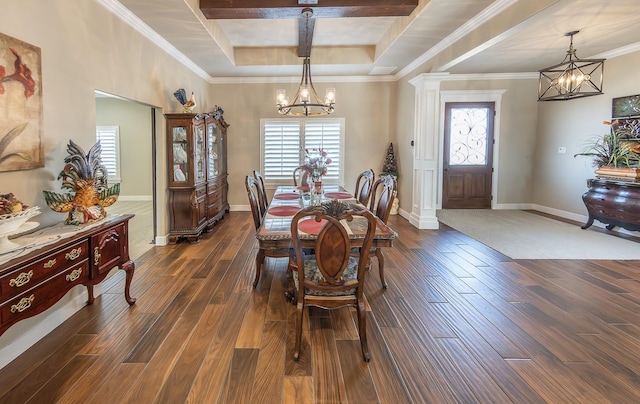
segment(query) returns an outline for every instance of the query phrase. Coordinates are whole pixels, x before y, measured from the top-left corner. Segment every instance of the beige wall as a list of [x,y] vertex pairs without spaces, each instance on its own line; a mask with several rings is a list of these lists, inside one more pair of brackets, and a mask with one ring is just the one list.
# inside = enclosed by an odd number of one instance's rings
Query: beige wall
[[[121,180],[120,197],[124,199],[128,197],[152,197],[152,116],[150,107],[129,101],[112,98],[98,97],[96,101],[96,125],[105,126],[119,126],[120,148],[120,164]],[[162,170],[160,174],[165,175],[166,170]]]
[[[357,175],[366,169],[373,168],[377,175],[381,171],[388,144],[393,134],[391,119],[393,115],[394,83],[386,82],[374,83],[314,83],[318,92],[329,86],[336,87],[337,97],[336,109],[331,118],[345,117],[345,148],[347,152],[347,158],[345,162],[345,187],[350,190],[354,188]],[[213,84],[212,100],[223,108],[225,120],[229,123],[228,138],[229,202],[232,208],[247,207],[248,203],[244,183],[245,176],[251,174],[253,170],[260,170],[260,118],[281,118],[275,107],[275,89],[285,87],[289,93],[295,90],[296,84],[272,84]]]
[[[640,51],[605,61],[603,90],[606,94],[561,102],[539,102],[538,129],[537,133],[538,139],[536,149],[533,203],[556,210],[584,216],[588,215],[580,196],[586,191],[586,179],[594,177],[592,162],[588,157],[572,157],[583,150],[585,142],[591,138],[608,133],[609,129],[602,121],[611,121],[611,110],[612,98],[640,94],[640,81],[637,67],[640,63]],[[567,147],[567,154],[557,154],[557,147]]]

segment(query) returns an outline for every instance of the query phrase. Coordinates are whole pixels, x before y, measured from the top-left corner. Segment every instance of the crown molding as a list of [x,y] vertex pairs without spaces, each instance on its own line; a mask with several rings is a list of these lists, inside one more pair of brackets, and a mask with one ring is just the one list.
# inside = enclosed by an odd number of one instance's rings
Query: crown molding
[[207,72],[202,69],[145,23],[132,13],[120,3],[115,0],[96,0],[96,2],[104,7],[113,14],[142,35],[148,39],[175,59],[200,77],[209,82],[214,79]]
[[631,44],[596,55],[591,58],[596,59],[608,59],[617,57],[621,56],[638,51],[640,51],[640,41],[635,43]]
[[395,75],[397,80],[402,78],[416,69],[429,60],[473,31],[499,14],[507,8],[516,3],[519,0],[497,0],[463,25],[413,61]]

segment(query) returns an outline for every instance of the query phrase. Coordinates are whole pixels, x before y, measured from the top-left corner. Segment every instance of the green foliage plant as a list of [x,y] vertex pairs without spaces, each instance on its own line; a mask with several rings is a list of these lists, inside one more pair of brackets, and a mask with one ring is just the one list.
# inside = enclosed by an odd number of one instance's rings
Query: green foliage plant
[[633,137],[628,129],[619,126],[617,121],[603,123],[610,126],[610,132],[602,136],[594,137],[587,142],[583,151],[574,155],[574,157],[581,156],[593,157],[593,166],[597,168],[604,166],[609,166],[619,168],[635,168],[640,167],[640,142],[629,140]]

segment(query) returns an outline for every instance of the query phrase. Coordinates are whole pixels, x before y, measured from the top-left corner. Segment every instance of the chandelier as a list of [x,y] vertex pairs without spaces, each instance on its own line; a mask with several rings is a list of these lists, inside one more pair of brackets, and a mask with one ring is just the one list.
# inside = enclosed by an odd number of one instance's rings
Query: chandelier
[[324,102],[321,101],[312,83],[310,68],[310,58],[305,56],[301,81],[297,91],[292,101],[290,102],[284,89],[278,89],[276,92],[276,103],[279,113],[283,115],[302,116],[328,115],[334,112],[335,98],[335,88],[327,88],[325,95]]
[[327,115],[334,112],[335,98],[336,93],[335,88],[327,88],[325,94],[324,103],[319,97],[312,83],[310,63],[311,42],[312,42],[314,22],[312,18],[313,16],[313,10],[305,7],[302,11],[302,17],[300,23],[305,25],[299,29],[300,34],[299,55],[304,57],[302,76],[299,87],[292,100],[290,101],[284,89],[278,89],[276,92],[276,103],[279,113],[283,115],[302,116],[308,116]]
[[576,51],[573,47],[573,36],[580,31],[573,31],[564,34],[571,37],[570,44],[567,54],[562,62],[556,65],[540,70],[539,83],[538,101],[548,101],[565,100],[603,94],[602,90],[604,59],[581,59],[577,57]]

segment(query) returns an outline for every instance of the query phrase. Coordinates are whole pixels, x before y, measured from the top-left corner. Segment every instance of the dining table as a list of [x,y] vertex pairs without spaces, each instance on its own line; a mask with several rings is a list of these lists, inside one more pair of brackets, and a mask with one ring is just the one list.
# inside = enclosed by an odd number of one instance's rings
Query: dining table
[[[292,186],[278,186],[262,220],[262,224],[255,234],[261,249],[279,249],[286,250],[292,247],[291,223],[294,215],[300,210],[314,203],[320,203],[334,199],[363,208],[367,209],[364,205],[360,204],[353,195],[338,185],[323,185],[323,189],[318,198],[309,192],[308,188]],[[322,224],[311,218],[300,221],[298,225],[299,234],[303,247],[313,247]],[[346,229],[353,247],[361,246],[367,229],[366,219],[357,217],[350,221],[343,220],[342,222]],[[378,218],[372,247],[392,247],[397,235],[395,231]]]

